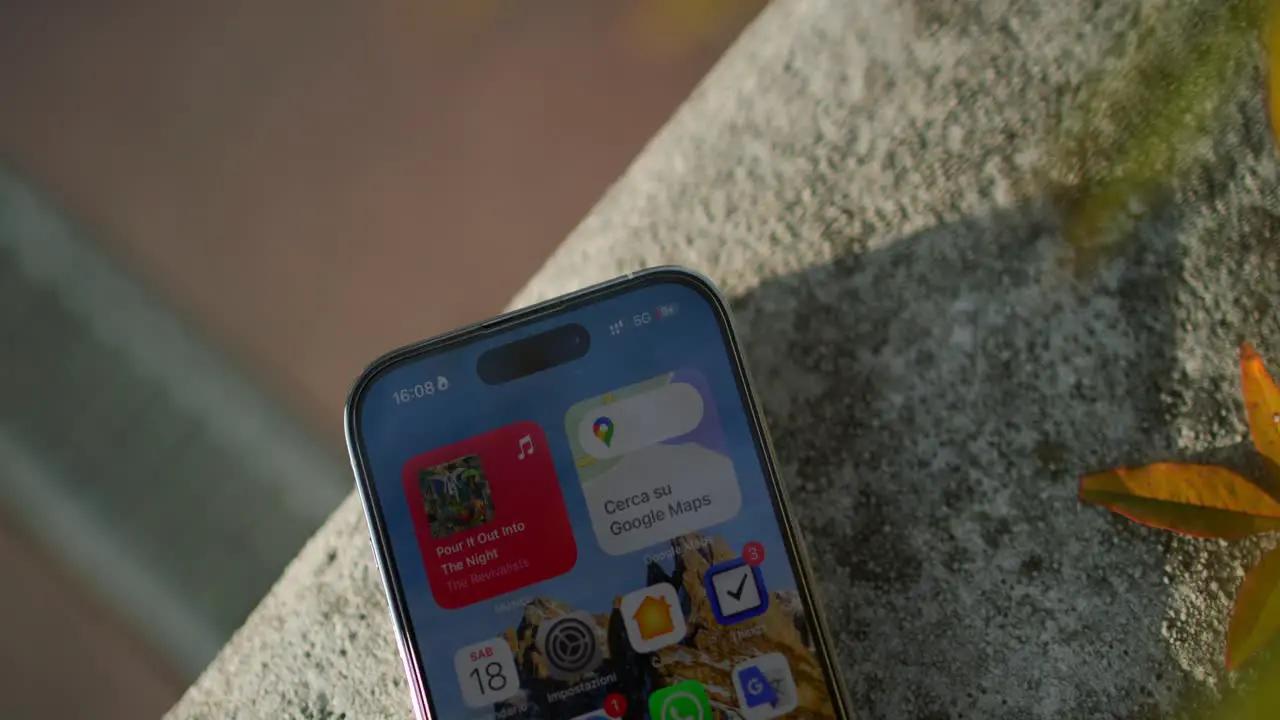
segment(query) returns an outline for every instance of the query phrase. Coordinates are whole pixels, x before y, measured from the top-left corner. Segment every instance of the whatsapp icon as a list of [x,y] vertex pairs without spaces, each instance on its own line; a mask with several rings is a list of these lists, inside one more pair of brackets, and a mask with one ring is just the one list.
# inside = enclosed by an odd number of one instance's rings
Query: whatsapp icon
[[651,720],[712,720],[713,716],[710,700],[703,685],[695,681],[684,681],[670,687],[660,689],[651,694],[649,700],[649,712]]

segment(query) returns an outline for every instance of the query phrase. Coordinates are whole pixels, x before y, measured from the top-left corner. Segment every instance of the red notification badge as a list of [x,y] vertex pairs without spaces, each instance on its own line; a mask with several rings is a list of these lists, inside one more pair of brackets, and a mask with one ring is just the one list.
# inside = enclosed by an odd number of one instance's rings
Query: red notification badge
[[603,706],[605,714],[614,719],[620,718],[625,715],[628,705],[626,696],[620,693],[611,693],[605,699]]

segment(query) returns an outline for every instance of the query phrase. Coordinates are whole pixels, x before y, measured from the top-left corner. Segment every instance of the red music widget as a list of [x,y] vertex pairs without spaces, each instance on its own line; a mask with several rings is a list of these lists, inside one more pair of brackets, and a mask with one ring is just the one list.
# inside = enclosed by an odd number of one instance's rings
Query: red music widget
[[577,551],[565,503],[543,431],[536,423],[524,420],[414,457],[403,466],[402,479],[433,598],[444,609],[464,607],[566,573],[576,564]]

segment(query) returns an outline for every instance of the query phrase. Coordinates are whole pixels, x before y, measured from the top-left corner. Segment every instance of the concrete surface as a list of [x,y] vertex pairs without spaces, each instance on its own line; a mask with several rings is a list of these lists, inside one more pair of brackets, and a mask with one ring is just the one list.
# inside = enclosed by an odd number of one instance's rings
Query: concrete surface
[[[1259,77],[1241,77],[1240,103],[1197,170],[1139,226],[1136,245],[1081,284],[1064,275],[1060,220],[1034,180],[1045,157],[1045,137],[1089,70],[1148,13],[1167,3],[841,0],[778,0],[763,13],[613,189],[513,302],[517,306],[645,265],[678,262],[704,270],[732,297],[796,506],[810,542],[855,706],[863,718],[1166,718],[1180,698],[1203,696],[1222,683],[1222,638],[1229,602],[1252,547],[1185,540],[1135,526],[1076,501],[1075,477],[1087,469],[1236,445],[1245,438],[1233,353],[1245,337],[1280,366],[1280,328],[1267,300],[1280,290],[1273,238],[1280,228],[1277,164],[1256,94]],[[348,498],[170,717],[409,717],[409,706],[357,503]]]

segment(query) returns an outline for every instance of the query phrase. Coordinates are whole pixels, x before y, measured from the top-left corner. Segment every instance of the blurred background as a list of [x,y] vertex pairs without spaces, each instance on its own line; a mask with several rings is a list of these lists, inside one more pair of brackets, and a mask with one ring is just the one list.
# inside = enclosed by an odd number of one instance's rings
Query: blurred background
[[0,718],[138,718],[163,714],[246,617],[286,564],[352,487],[339,422],[349,382],[382,351],[498,312],[621,172],[758,10],[758,0],[417,0],[163,2],[159,0],[9,1],[0,6],[0,589]]

